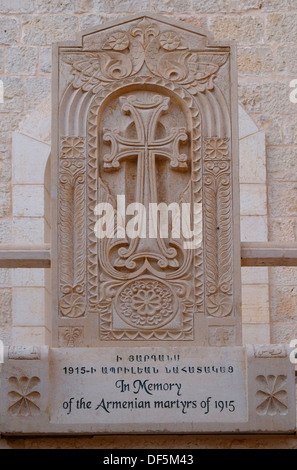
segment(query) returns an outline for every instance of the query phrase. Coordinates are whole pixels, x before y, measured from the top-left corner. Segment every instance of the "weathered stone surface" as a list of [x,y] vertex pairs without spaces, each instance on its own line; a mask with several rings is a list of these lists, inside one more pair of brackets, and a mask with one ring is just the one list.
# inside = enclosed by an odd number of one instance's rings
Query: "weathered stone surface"
[[[258,128],[255,123],[251,118],[249,115],[241,105],[239,105],[238,108],[239,131],[239,139],[242,139],[258,132]],[[243,155],[242,158],[244,158]]]
[[38,52],[37,48],[31,47],[11,47],[7,49],[6,62],[6,72],[10,74],[27,75],[34,75],[36,72],[38,57]]
[[15,287],[14,290],[13,302],[14,324],[16,326],[40,326],[44,324],[44,289],[41,287]]
[[219,16],[211,17],[209,21],[209,28],[214,34],[215,40],[224,40],[229,39],[236,40],[238,44],[264,44],[264,19],[258,16],[229,16]]
[[23,115],[21,113],[11,112],[2,112],[4,113],[0,113],[0,138],[1,144],[5,144],[10,145],[11,141],[11,132],[12,132],[18,127],[19,123],[22,118]]
[[251,9],[257,9],[261,8],[261,0],[240,0],[236,1],[232,0],[193,0],[193,7],[196,13],[203,12],[208,13],[231,12],[236,12],[245,11]]
[[297,162],[296,157],[297,147],[268,147],[267,163],[267,167],[269,175],[270,180],[274,180],[284,182],[296,181],[297,167]]
[[0,217],[8,217],[11,211],[11,189],[10,184],[4,183],[0,183]]
[[5,16],[0,16],[0,42],[2,45],[6,45],[14,44],[18,42],[20,32],[19,25],[17,19]]
[[297,182],[273,182],[273,184],[270,184],[268,188],[268,198],[270,205],[270,217],[280,217],[285,214],[290,217],[291,216],[297,216]]
[[74,1],[68,0],[37,0],[36,3],[36,8],[37,12],[44,13],[52,13],[69,12],[73,11],[75,3]]
[[270,336],[270,325],[268,324],[243,324],[243,344],[253,344],[257,343],[261,344],[270,344],[271,341]]
[[184,21],[200,28],[207,28],[207,18],[206,16],[198,15],[200,16],[195,16],[188,14],[182,14],[174,13],[174,18],[177,20]]
[[296,114],[296,104],[290,102],[289,96],[292,90],[289,86],[289,80],[287,81],[272,81],[268,83],[264,83],[261,85],[257,83],[252,84],[248,83],[240,83],[239,88],[239,99],[248,112],[255,113],[261,113],[270,115],[279,114]]
[[6,327],[11,326],[12,321],[11,306],[12,298],[11,293],[11,289],[4,288],[0,288],[0,306],[1,304],[0,313],[0,327]]
[[4,53],[4,49],[2,46],[0,49],[0,73],[3,73],[4,69],[4,59],[3,61]]
[[240,189],[240,211],[242,216],[249,215],[266,215],[267,213],[266,188],[266,184],[241,184]]
[[112,19],[107,17],[109,16],[103,13],[95,13],[93,14],[89,14],[85,15],[80,18],[80,30],[84,31],[85,30],[93,28],[103,23]]
[[13,219],[12,234],[12,243],[29,244],[42,244],[44,241],[44,223],[43,218],[30,218],[16,217]]
[[[35,269],[27,268],[20,268],[18,269],[10,269],[11,275],[12,284],[16,287],[43,287],[44,285],[45,271],[50,271],[36,268]],[[0,277],[1,275],[1,269],[0,271]]]
[[192,10],[192,4],[191,0],[153,0],[152,7],[154,11],[167,12],[187,12]]
[[10,219],[4,219],[4,218],[0,220],[0,243],[11,243],[12,241],[12,220]]
[[11,287],[11,269],[7,269],[1,268],[0,271],[0,283],[1,287]]
[[238,70],[239,74],[252,75],[267,74],[271,74],[274,70],[275,67],[274,62],[272,49],[268,48],[256,47],[238,47],[237,52]]
[[50,47],[45,47],[40,50],[39,63],[39,67],[41,72],[44,73],[50,73],[51,71],[52,52]]
[[291,323],[287,324],[279,323],[275,323],[271,325],[271,342],[274,343],[278,343],[278,342],[289,345],[291,341],[292,340],[297,338],[297,328],[296,323],[294,324]]
[[[20,133],[32,137],[36,140],[42,142],[46,142],[50,144],[51,130],[51,98],[49,94],[46,98],[41,101],[34,109],[22,122],[19,127]],[[33,143],[33,147],[35,147]],[[49,152],[49,146],[48,149]]]
[[[12,111],[20,113],[24,110],[24,95],[23,82],[21,78],[17,77],[13,77],[5,76],[6,77],[1,77],[3,81],[4,89],[4,103],[0,105],[2,112],[7,111],[11,112]],[[10,124],[10,114],[9,119],[7,125],[8,129]]]
[[281,72],[287,72],[288,74],[293,73],[297,74],[297,47],[295,46],[281,46],[283,47],[278,47],[276,51],[276,62],[277,70]]
[[251,285],[243,285],[242,288],[243,312],[243,323],[269,323],[269,296],[268,285],[262,285],[258,284],[254,285],[250,284]]
[[267,216],[241,216],[241,241],[267,241]]
[[8,147],[2,146],[0,146],[0,183],[8,182],[10,180],[11,176],[11,166],[10,155]]
[[240,183],[247,183],[251,184],[258,183],[266,184],[266,165],[265,142],[265,136],[264,132],[258,132],[240,140],[239,143],[240,167],[239,172],[240,179]]
[[48,330],[44,327],[29,326],[27,327],[23,326],[21,327],[15,326],[12,331],[12,344],[17,346],[19,345],[21,346],[25,344],[37,346],[42,346],[45,344],[49,344],[50,340],[50,335]]
[[261,8],[264,12],[283,11],[288,11],[288,8],[296,7],[296,5],[295,0],[282,0],[281,2],[278,0],[261,0]]
[[23,21],[23,41],[25,44],[36,45],[50,45],[51,43],[59,41],[66,38],[69,39],[74,39],[76,33],[78,29],[78,18],[64,14],[58,15],[47,14],[49,15],[35,16],[24,16]]
[[295,286],[297,285],[297,267],[271,267],[270,270],[270,281],[272,285]]
[[242,283],[245,284],[268,284],[268,268],[264,267],[242,267],[241,269],[241,273]]
[[30,13],[34,11],[34,0],[0,0],[0,13]]
[[257,125],[261,130],[265,131],[265,139],[267,145],[277,145],[282,144],[282,125],[283,121],[282,116],[271,116],[263,114],[258,115],[254,113],[253,117]]
[[[48,145],[16,132],[13,136],[13,155],[14,153],[12,180],[13,184],[43,184],[45,167],[49,154],[49,147]],[[32,168],[34,168],[34,172],[32,172]]]
[[103,3],[98,1],[90,0],[77,0],[75,4],[75,12],[78,13],[82,13],[86,14],[90,12],[94,7],[98,5],[99,9],[102,4],[103,7]]
[[21,217],[43,217],[44,213],[44,187],[36,185],[13,185],[13,215]]
[[26,100],[26,107],[28,111],[38,105],[41,101],[49,95],[51,88],[51,82],[50,78],[33,77],[33,78],[29,77],[25,82],[24,89]]
[[261,96],[261,88],[259,84],[255,84],[251,85],[246,83],[241,84],[239,80],[238,95],[240,103],[245,108],[248,113],[257,113],[261,112],[260,104]]
[[296,322],[297,318],[297,288],[294,286],[279,286],[275,285],[271,291],[271,317],[273,322]]
[[274,43],[291,43],[296,44],[297,38],[297,30],[296,26],[297,22],[297,13],[287,13],[272,13],[267,16],[266,33],[267,41],[270,41]]
[[269,226],[269,235],[271,240],[283,242],[288,241],[297,241],[297,219],[293,217],[294,218],[284,217],[278,218],[271,218]]
[[295,114],[296,115],[284,116],[283,121],[283,126],[284,144],[296,144],[297,140],[297,115]]

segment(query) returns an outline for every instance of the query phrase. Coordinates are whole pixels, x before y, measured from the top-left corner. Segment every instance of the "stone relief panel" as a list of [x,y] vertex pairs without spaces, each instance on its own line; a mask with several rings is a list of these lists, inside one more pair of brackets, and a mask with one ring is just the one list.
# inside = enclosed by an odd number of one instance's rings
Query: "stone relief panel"
[[[57,218],[56,243],[57,257],[53,269],[58,294],[52,303],[59,346],[96,346],[107,341],[148,340],[193,341],[197,344],[219,346],[240,344],[239,275],[240,259],[233,242],[238,235],[234,227],[234,195],[233,180],[237,170],[236,149],[233,144],[231,113],[231,47],[208,45],[207,34],[151,15],[104,27],[82,37],[82,42],[58,47],[58,76],[56,136],[54,172],[57,176]],[[183,210],[189,214],[188,219],[183,218]]]

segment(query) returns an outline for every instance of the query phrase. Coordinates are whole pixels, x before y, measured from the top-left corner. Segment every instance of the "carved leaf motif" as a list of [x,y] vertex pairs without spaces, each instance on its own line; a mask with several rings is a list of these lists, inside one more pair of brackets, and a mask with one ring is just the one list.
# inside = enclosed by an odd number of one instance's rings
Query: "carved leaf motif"
[[[78,317],[84,315],[86,302],[84,293],[85,279],[85,212],[85,164],[83,160],[70,157],[69,159],[61,159],[60,167],[59,230],[60,254],[61,258],[60,263],[60,277],[61,291],[60,310],[62,315],[70,317]],[[65,137],[62,144],[65,146],[65,142],[69,142]],[[70,142],[74,142],[77,148],[78,143],[72,139]],[[72,230],[75,226],[75,232]]]
[[67,346],[70,347],[74,347],[77,340],[82,334],[82,328],[75,327],[71,327],[65,329],[63,336],[67,343]]
[[232,292],[232,242],[231,219],[231,194],[230,167],[229,158],[227,152],[227,145],[228,139],[209,138],[204,140],[206,144],[205,157],[205,231],[208,242],[206,246],[206,287],[207,311],[208,315],[216,317],[224,317],[229,316],[232,312],[233,305]]
[[40,409],[37,403],[38,403],[40,397],[40,393],[34,389],[40,384],[40,379],[37,377],[28,378],[28,377],[23,376],[18,379],[17,377],[10,377],[9,382],[12,388],[13,389],[7,393],[13,403],[8,407],[8,412],[14,416],[35,416],[40,413]]
[[284,375],[270,375],[266,376],[262,375],[258,375],[256,379],[259,386],[259,389],[256,394],[259,403],[256,409],[258,415],[267,415],[274,416],[277,414],[284,415],[288,414],[287,398],[286,381],[287,377]]

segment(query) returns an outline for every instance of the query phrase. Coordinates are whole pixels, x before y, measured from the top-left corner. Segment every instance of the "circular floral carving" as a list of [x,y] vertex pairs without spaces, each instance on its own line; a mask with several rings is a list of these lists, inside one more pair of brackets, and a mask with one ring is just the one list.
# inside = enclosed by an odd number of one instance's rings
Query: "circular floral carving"
[[218,292],[209,296],[208,309],[208,313],[210,316],[217,317],[225,317],[231,314],[232,308],[232,297],[231,297],[227,294],[222,292]]
[[60,308],[63,315],[64,316],[71,318],[76,318],[82,316],[83,316],[85,308],[85,304],[84,300],[80,294],[74,292],[72,293],[66,294],[62,299],[60,304]]
[[177,49],[181,42],[180,38],[172,31],[168,31],[162,33],[159,40],[161,45],[163,49],[170,51]]
[[156,328],[167,324],[176,315],[176,306],[175,295],[168,285],[160,281],[150,278],[144,278],[132,281],[124,285],[117,298],[118,313],[123,320],[130,325],[142,328]]
[[112,49],[117,51],[121,51],[126,49],[129,45],[129,40],[128,35],[124,32],[119,31],[119,32],[114,33],[110,36],[108,41],[105,43],[105,47],[108,46]]
[[83,154],[84,150],[84,139],[80,137],[64,137],[62,140],[62,157],[67,158],[78,158]]

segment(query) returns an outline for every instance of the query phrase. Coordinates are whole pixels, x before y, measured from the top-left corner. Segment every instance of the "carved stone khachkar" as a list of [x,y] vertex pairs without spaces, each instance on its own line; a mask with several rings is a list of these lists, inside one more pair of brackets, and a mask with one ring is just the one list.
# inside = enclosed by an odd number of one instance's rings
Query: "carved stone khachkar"
[[[241,343],[240,296],[240,268],[238,218],[237,116],[231,98],[234,81],[232,66],[232,48],[212,45],[204,32],[189,27],[184,30],[166,20],[148,16],[135,18],[120,25],[116,24],[82,37],[82,44],[59,46],[59,62],[56,80],[59,84],[56,123],[53,176],[57,182],[57,228],[57,262],[53,264],[54,281],[57,285],[57,297],[53,299],[53,314],[58,313],[54,336],[56,344],[65,346],[65,332],[78,327],[80,346],[97,346],[108,341],[143,341],[147,340],[190,341],[197,345],[229,346]],[[98,204],[106,203],[117,209],[120,196],[125,196],[124,211],[133,203],[141,204],[148,210],[150,203],[180,208],[179,217],[187,203],[190,209],[192,235],[199,241],[192,249],[185,248],[184,232],[174,238],[170,232],[163,238],[157,229],[155,239],[147,235],[130,238],[125,234],[119,239],[119,217],[110,216],[107,222],[114,230],[109,237],[98,238],[94,230],[99,217],[95,209]],[[131,223],[132,212],[127,216],[126,223]],[[172,211],[169,230],[175,217]],[[74,347],[75,340],[67,342]]]
[[12,434],[180,433],[244,433],[253,432],[286,433],[295,431],[295,401],[294,352],[286,345],[241,345],[240,276],[236,76],[233,69],[234,47],[214,44],[206,31],[151,14],[139,14],[79,35],[77,42],[57,45],[54,56],[53,101],[52,185],[53,189],[52,252],[53,346],[10,346],[6,349],[0,377],[0,413],[1,433]]

